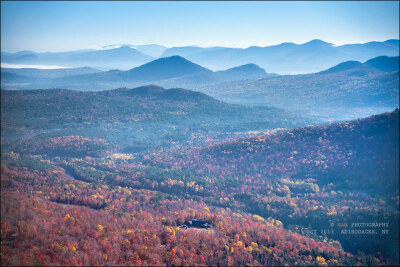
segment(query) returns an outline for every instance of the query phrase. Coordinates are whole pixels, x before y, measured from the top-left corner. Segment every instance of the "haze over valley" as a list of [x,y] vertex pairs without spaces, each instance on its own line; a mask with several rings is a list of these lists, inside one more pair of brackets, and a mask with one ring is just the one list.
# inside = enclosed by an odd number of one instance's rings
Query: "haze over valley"
[[[353,60],[342,62],[316,73],[293,75],[281,75],[274,73],[269,73],[259,66],[251,62],[222,71],[213,71],[177,55],[167,56],[125,71],[119,69],[103,71],[90,67],[51,69],[17,68],[2,68],[2,77],[1,81],[3,89],[44,89],[61,88],[88,91],[95,91],[119,88],[130,88],[149,85],[156,85],[168,88],[183,88],[202,92],[225,102],[257,106],[273,106],[308,115],[317,116],[328,121],[354,119],[391,110],[398,107],[399,65],[399,57],[382,55],[362,62]],[[389,42],[397,45],[397,52],[399,48],[398,42]],[[63,62],[52,62],[62,66]],[[318,58],[318,51],[313,57]]]

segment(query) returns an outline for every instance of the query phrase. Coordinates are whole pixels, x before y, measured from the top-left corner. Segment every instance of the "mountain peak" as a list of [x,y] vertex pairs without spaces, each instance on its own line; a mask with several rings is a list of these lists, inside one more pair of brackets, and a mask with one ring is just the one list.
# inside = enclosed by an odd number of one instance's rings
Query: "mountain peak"
[[356,61],[349,61],[343,62],[331,68],[318,73],[322,74],[337,73],[342,72],[350,70],[356,70],[373,71],[392,72],[399,71],[399,57],[380,56],[371,59],[363,63]]
[[216,104],[221,102],[203,93],[191,90],[180,88],[170,88],[172,89],[165,90],[160,94],[160,98],[170,101],[177,101],[194,102],[198,103],[202,102],[206,102]]
[[[163,69],[167,68],[176,67],[189,67],[189,69],[195,69],[197,73],[198,72],[203,71],[209,71],[208,69],[204,68],[201,66],[190,61],[183,57],[178,55],[173,56],[160,58],[133,69],[132,70],[140,68],[149,67],[158,67]],[[190,70],[187,71],[191,72]]]
[[390,72],[399,71],[399,56],[393,57],[384,56],[380,56],[371,59],[365,62],[364,64],[384,72]]
[[131,89],[126,88],[116,89],[108,91],[108,93],[115,93],[119,94],[121,93],[131,97],[135,97],[150,98],[164,100],[173,101],[194,102],[198,103],[201,102],[220,103],[220,102],[207,95],[203,93],[181,88],[176,88],[166,89],[162,87],[154,85],[145,85],[147,86],[142,86]]
[[162,80],[167,79],[188,75],[201,72],[211,72],[211,71],[182,57],[180,56],[172,56],[170,57],[160,58],[130,70],[128,72],[130,76],[137,80],[150,81]]
[[257,65],[253,63],[248,63],[250,64],[246,64],[231,68],[228,69],[224,71],[218,71],[221,72],[229,72],[246,71],[260,71],[264,73],[265,73],[265,70]]
[[327,74],[343,72],[351,69],[362,68],[364,64],[358,61],[347,61],[345,62],[339,63],[339,64],[324,71],[319,72],[319,74]]
[[229,70],[235,69],[250,70],[263,70],[262,68],[257,65],[253,63],[248,63],[250,64],[246,64],[232,68]]
[[147,86],[143,86],[132,89],[127,90],[127,94],[131,96],[135,95],[136,96],[142,96],[142,97],[146,96],[146,97],[159,94],[161,92],[166,90],[162,87],[154,85],[145,85]]
[[135,50],[135,49],[127,45],[122,45],[124,46],[121,46],[117,48],[114,49],[125,50],[133,50],[131,49]]
[[385,43],[388,43],[393,44],[398,46],[399,44],[399,39],[388,39],[390,40],[386,40]]
[[237,80],[244,79],[242,80],[250,79],[266,78],[267,74],[264,69],[263,69],[257,65],[252,63],[248,64],[247,64],[228,69],[224,71],[220,71],[216,72],[224,80]]
[[326,42],[319,39],[314,39],[308,42],[303,44],[304,45],[320,46],[331,46],[334,44]]
[[177,55],[172,55],[174,56],[164,57],[156,60],[154,61],[160,60],[174,62],[174,61],[176,62],[180,61],[181,62],[190,62],[190,61],[181,56]]

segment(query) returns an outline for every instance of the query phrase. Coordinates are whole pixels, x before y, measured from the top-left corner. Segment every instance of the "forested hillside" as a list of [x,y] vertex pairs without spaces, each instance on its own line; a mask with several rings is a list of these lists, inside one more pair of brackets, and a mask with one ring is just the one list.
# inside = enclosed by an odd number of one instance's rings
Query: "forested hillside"
[[42,143],[42,139],[54,138],[64,136],[79,135],[91,138],[105,138],[120,150],[127,149],[131,151],[147,149],[159,146],[169,146],[179,144],[203,143],[207,140],[249,135],[253,131],[267,132],[277,128],[292,128],[306,125],[319,121],[311,117],[303,116],[272,107],[247,107],[224,103],[201,93],[183,89],[166,89],[155,86],[147,86],[131,89],[121,89],[97,92],[84,92],[65,90],[2,91],[2,143],[4,148],[21,137],[28,138],[35,138],[24,140],[32,146]]
[[[168,150],[162,149],[153,152],[115,153],[106,140],[73,135],[55,138],[39,143],[36,138],[18,144],[13,151],[2,151],[2,262],[15,265],[32,264],[129,264],[176,265],[181,264],[232,265],[257,264],[268,265],[369,265],[398,263],[398,247],[393,246],[398,238],[398,159],[399,111],[392,112],[360,120],[322,126],[311,126],[274,134],[238,139],[200,147],[176,147]],[[192,228],[186,230],[176,227],[191,219],[198,219],[214,225],[209,230]],[[352,226],[354,222],[382,223],[376,228]],[[353,229],[358,234],[342,233]],[[371,236],[361,231],[373,231]]]

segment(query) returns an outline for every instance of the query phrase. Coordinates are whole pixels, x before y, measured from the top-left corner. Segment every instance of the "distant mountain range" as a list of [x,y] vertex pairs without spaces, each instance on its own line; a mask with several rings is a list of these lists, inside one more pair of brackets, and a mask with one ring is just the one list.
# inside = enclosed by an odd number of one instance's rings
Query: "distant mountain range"
[[318,73],[321,73],[319,74],[337,73],[353,69],[364,70],[369,70],[371,71],[376,70],[384,72],[390,72],[399,71],[399,57],[393,57],[381,56],[369,60],[363,63],[356,61],[347,61],[339,64],[327,70]]
[[198,64],[214,70],[219,70],[249,63],[257,64],[268,72],[284,74],[308,73],[321,71],[341,62],[351,60],[364,61],[377,56],[399,56],[399,40],[388,40],[384,42],[371,42],[363,44],[350,44],[338,46],[319,40],[313,40],[304,44],[284,43],[278,45],[262,47],[253,46],[245,49],[235,48],[216,47],[212,48],[186,47],[176,47],[168,49],[164,52],[162,56],[180,55]]
[[51,79],[64,77],[68,76],[88,74],[96,73],[101,71],[97,69],[89,67],[82,67],[80,68],[71,68],[49,69],[26,68],[1,68],[2,74],[6,73],[10,73],[15,74],[19,76],[24,76],[25,78],[44,79]]
[[88,66],[101,69],[111,69],[116,68],[123,69],[127,69],[149,62],[155,58],[151,56],[143,53],[138,50],[128,46],[122,46],[117,48],[97,50],[86,50],[67,52],[45,53],[38,53],[30,51],[24,51],[16,53],[10,53],[2,52],[1,57],[2,63],[37,65],[54,65],[72,67],[79,67]]
[[164,51],[168,49],[167,47],[162,46],[155,44],[151,44],[147,45],[137,45],[133,47],[142,53],[149,55],[155,58],[157,58],[161,56]]
[[[268,74],[261,68],[253,64],[249,64],[222,71],[214,72],[201,66],[191,62],[179,56],[173,56],[171,57],[158,59],[127,71],[113,70],[102,72],[92,68],[45,70],[37,70],[35,77],[33,69],[2,69],[2,73],[5,78],[2,78],[2,85],[4,89],[30,89],[65,88],[83,90],[97,90],[112,89],[120,87],[133,87],[153,83],[161,85],[168,85],[167,87],[189,87],[194,88],[199,85],[211,84],[223,82],[271,77],[277,75]],[[57,77],[55,73],[59,74]]]
[[2,63],[16,64],[53,65],[76,67],[88,66],[104,70],[117,69],[127,70],[149,62],[159,57],[169,57],[178,55],[212,70],[222,70],[248,64],[256,64],[270,73],[290,74],[318,72],[345,61],[363,61],[380,56],[399,56],[399,40],[394,39],[381,42],[370,42],[362,44],[349,44],[338,46],[319,40],[313,40],[304,44],[284,43],[277,45],[262,47],[254,46],[246,48],[239,48],[217,47],[206,48],[194,46],[176,47],[168,48],[156,44],[148,45],[126,45],[118,47],[112,46],[97,50],[85,50],[68,52],[48,53],[38,53],[30,51],[23,51],[15,53],[1,53]]
[[399,57],[391,57],[381,56],[368,60],[363,63],[356,61],[346,61],[321,72],[310,74],[280,76],[275,74],[269,74],[255,64],[248,64],[222,71],[214,72],[179,56],[173,56],[165,58],[157,59],[127,71],[115,70],[101,71],[91,68],[82,68],[47,70],[23,69],[2,69],[2,89],[40,89],[63,88],[82,90],[102,90],[118,88],[132,88],[152,84],[168,88],[184,88],[202,92],[225,102],[250,105],[273,106],[304,114],[320,116],[330,120],[344,120],[353,119],[391,110],[399,106]]
[[130,88],[144,85],[153,84],[169,88],[185,88],[203,92],[224,101],[234,103],[252,105],[274,106],[311,115],[326,116],[331,119],[353,119],[358,116],[362,117],[398,107],[399,85],[398,73],[399,69],[399,57],[389,57],[383,56],[371,59],[363,63],[356,61],[347,61],[321,72],[312,74],[279,76],[275,74],[268,74],[261,68],[253,64],[249,64],[222,71],[215,72],[187,60],[179,56],[158,59],[127,71],[113,70],[102,72],[92,68],[59,69],[55,70],[17,69],[2,69],[2,89],[36,89],[63,88],[83,90],[101,90],[125,87]]
[[197,89],[221,100],[232,103],[251,105],[270,105],[305,114],[323,116],[332,120],[354,119],[391,110],[399,107],[399,57],[377,57],[363,63],[354,61],[348,61],[321,72],[312,74],[290,75],[243,81],[235,81],[199,87]]

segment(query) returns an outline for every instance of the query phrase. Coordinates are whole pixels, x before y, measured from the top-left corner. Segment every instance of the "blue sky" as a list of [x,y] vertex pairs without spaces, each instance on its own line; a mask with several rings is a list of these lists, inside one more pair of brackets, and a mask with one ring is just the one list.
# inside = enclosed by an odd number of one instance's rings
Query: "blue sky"
[[245,47],[254,45],[265,46],[286,42],[303,43],[313,39],[319,39],[339,45],[346,43],[362,43],[370,41],[383,41],[389,39],[399,39],[399,1],[385,2],[377,1],[331,2],[201,2],[59,2],[7,2],[1,1],[1,43],[2,51],[14,52],[22,50],[31,50],[40,52],[51,51],[65,51],[92,48],[115,44],[150,44],[155,43],[169,47],[187,45]]

